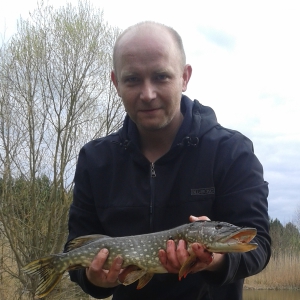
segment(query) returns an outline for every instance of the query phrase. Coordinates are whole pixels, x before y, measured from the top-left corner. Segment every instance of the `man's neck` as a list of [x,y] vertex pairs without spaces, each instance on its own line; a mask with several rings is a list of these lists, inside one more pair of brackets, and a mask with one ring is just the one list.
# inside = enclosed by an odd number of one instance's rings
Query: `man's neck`
[[141,150],[144,155],[150,162],[154,162],[168,152],[170,149],[177,133],[180,126],[183,120],[183,116],[181,113],[177,120],[173,120],[175,122],[163,128],[158,130],[148,131],[141,129],[139,129],[140,136]]

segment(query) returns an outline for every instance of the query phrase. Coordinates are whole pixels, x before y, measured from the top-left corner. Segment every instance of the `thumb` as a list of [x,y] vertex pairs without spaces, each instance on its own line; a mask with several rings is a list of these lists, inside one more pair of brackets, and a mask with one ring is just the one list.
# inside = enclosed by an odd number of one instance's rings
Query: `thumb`
[[189,221],[192,222],[203,220],[204,221],[210,221],[210,219],[206,216],[204,216],[196,217],[192,215],[189,217]]

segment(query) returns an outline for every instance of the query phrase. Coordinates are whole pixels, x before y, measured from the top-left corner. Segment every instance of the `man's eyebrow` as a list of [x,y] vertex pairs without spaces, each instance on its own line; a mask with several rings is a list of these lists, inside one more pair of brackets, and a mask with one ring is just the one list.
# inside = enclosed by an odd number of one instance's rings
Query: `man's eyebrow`
[[137,75],[137,73],[135,72],[122,72],[121,76],[124,77],[135,75]]
[[167,69],[160,69],[162,70],[158,70],[153,73],[157,74],[165,74],[171,72]]
[[[120,79],[129,78],[127,77],[135,76],[139,76],[139,74],[140,73],[136,72],[125,71],[120,74]],[[163,75],[170,74],[170,70],[166,69],[160,69],[155,71],[151,74],[158,75]]]
[[136,76],[139,75],[135,72],[122,72],[124,73],[120,74],[120,79],[129,78],[127,77]]

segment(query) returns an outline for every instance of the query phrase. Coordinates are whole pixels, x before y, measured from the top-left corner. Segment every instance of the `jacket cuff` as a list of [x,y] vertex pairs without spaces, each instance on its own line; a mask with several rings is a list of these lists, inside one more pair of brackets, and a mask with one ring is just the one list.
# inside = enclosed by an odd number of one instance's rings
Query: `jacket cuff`
[[208,284],[212,286],[219,287],[225,284],[227,284],[231,282],[235,277],[241,258],[241,254],[239,253],[228,253],[226,254],[225,255],[225,260],[223,265],[221,269],[217,271],[202,271],[203,278],[206,282]]

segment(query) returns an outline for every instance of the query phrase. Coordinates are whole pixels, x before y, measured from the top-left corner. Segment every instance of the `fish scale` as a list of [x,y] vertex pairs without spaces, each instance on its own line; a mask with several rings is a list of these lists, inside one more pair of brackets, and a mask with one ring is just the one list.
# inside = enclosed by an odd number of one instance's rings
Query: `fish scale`
[[177,244],[181,239],[185,241],[190,255],[181,268],[179,272],[179,279],[186,276],[191,270],[197,259],[191,248],[192,243],[200,243],[210,252],[246,252],[257,248],[257,243],[249,243],[255,236],[257,232],[255,228],[239,227],[225,222],[213,221],[199,221],[183,225],[171,229],[153,233],[132,236],[116,237],[110,237],[102,235],[89,235],[76,238],[68,243],[66,253],[54,254],[34,261],[26,265],[22,270],[28,274],[40,274],[40,280],[36,292],[36,296],[40,298],[44,297],[53,290],[53,289],[60,280],[65,271],[89,267],[94,258],[102,248],[108,249],[109,254],[103,268],[108,270],[117,256],[122,257],[123,261],[122,267],[124,270],[121,275],[125,274],[124,285],[130,284],[138,280],[137,288],[139,289],[145,286],[151,279],[155,273],[167,273],[167,271],[161,264],[158,255],[160,249],[166,250],[167,241],[171,239]]

